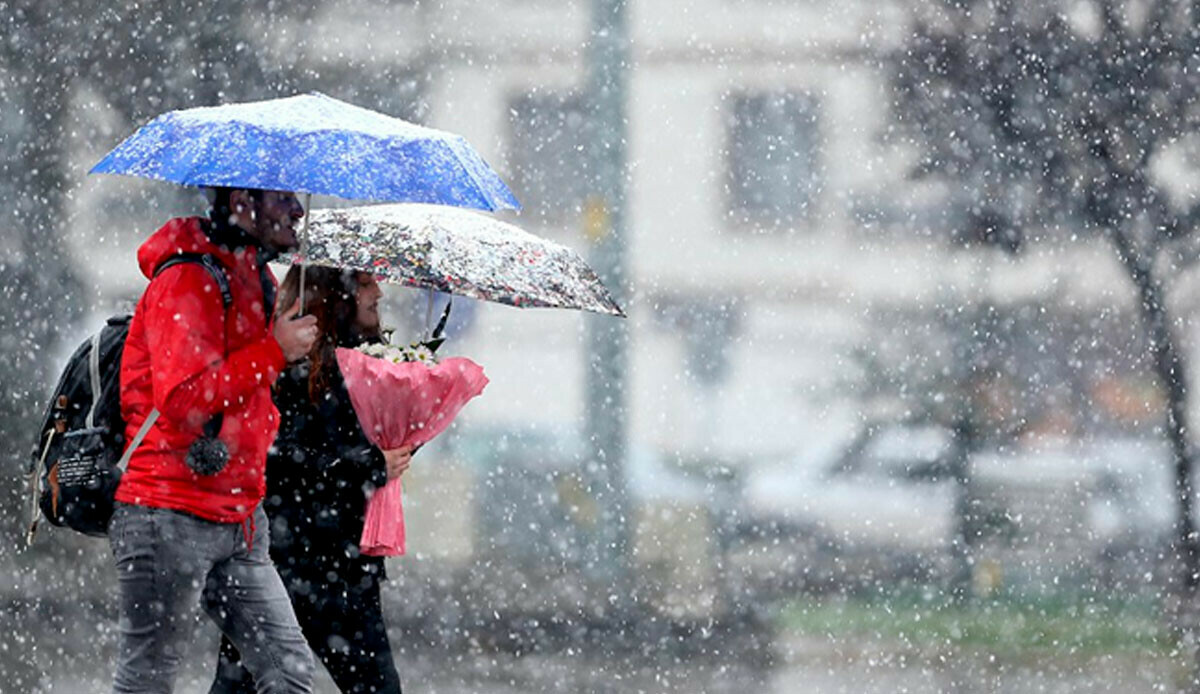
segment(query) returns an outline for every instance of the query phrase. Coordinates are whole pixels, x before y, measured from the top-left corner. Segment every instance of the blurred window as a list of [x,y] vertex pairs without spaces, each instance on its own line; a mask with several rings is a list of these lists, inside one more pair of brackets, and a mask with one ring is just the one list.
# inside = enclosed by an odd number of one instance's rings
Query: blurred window
[[834,476],[851,475],[872,480],[897,480],[909,482],[944,482],[953,479],[952,460],[954,443],[953,434],[949,429],[936,425],[891,424],[878,427],[869,427],[861,431],[854,441],[844,450],[830,470]]
[[582,96],[575,91],[555,91],[535,90],[510,98],[509,107],[511,136],[508,160],[514,192],[522,204],[524,214],[534,216],[541,224],[559,226],[577,221],[588,189],[585,125],[585,109]]
[[797,92],[736,93],[729,98],[728,131],[728,210],[734,222],[773,227],[785,227],[809,220],[820,188],[820,155],[817,99],[809,94]]

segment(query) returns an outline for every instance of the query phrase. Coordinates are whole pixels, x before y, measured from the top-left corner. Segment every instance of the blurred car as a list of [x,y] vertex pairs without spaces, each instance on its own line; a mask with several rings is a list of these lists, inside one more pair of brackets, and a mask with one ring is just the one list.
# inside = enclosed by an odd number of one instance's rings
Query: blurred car
[[1163,542],[1170,533],[1176,505],[1172,489],[1171,455],[1168,444],[1163,440],[1132,437],[1112,437],[1078,441],[1049,439],[1019,448],[979,453],[973,460],[976,477],[989,493],[1006,497],[1021,536],[1048,545],[1057,536],[1069,533],[1098,552],[1123,543],[1148,547]]
[[[1169,450],[1163,441],[1135,438],[1097,438],[1083,441],[1050,439],[973,454],[971,461],[972,497],[977,528],[987,541],[1027,549],[1032,553],[1061,555],[1065,562],[1096,556],[1118,546],[1155,546],[1170,533],[1174,507]],[[850,552],[890,550],[925,554],[947,549],[955,531],[958,490],[954,478],[954,444],[952,432],[943,427],[894,424],[864,429],[856,434],[814,443],[806,456],[751,471],[744,488],[746,512],[758,523],[783,523],[813,529]]]
[[[727,466],[682,458],[631,443],[624,471],[634,552],[645,576],[668,588],[661,601],[671,607],[690,601],[712,606],[718,595],[787,594],[801,588],[835,588],[849,581],[884,581],[926,577],[947,571],[959,492],[953,473],[955,446],[952,433],[943,427],[891,424],[851,432],[831,428],[812,432],[804,452],[783,462]],[[1167,449],[1161,442],[1133,439],[1101,439],[1083,442],[1055,441],[976,453],[972,458],[974,516],[985,539],[980,549],[1003,567],[1007,581],[1042,581],[1085,567],[1106,556],[1119,565],[1126,548],[1155,548],[1169,535],[1173,507]],[[591,573],[596,558],[589,550],[605,520],[583,471],[587,454],[576,431],[529,427],[525,429],[474,430],[456,438],[456,453],[473,471],[473,549],[481,560],[540,576],[551,565],[559,571]],[[706,608],[689,605],[693,615]]]
[[866,428],[851,437],[831,435],[823,441],[816,441],[801,458],[751,471],[743,487],[747,514],[764,522],[780,521],[812,528],[845,548],[890,548],[908,551],[933,551],[945,547],[952,534],[956,492],[952,476],[948,472],[953,445],[952,433],[942,427],[892,425]]

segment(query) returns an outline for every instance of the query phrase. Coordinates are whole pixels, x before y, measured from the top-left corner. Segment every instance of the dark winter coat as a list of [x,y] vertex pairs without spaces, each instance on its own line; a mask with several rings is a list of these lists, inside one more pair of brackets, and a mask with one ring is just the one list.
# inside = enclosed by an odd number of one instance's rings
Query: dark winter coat
[[[198,217],[172,219],[148,239],[137,252],[140,269],[151,281],[137,306],[124,348],[120,374],[121,410],[127,424],[126,440],[131,440],[153,408],[161,415],[131,458],[115,496],[119,502],[182,511],[216,522],[243,522],[263,498],[265,458],[278,426],[278,414],[269,390],[285,363],[281,348],[273,336],[270,315],[263,307],[270,304],[276,280],[264,267],[267,259],[248,237],[231,237],[219,245],[210,238],[211,222]],[[218,474],[199,476],[185,462],[185,454],[209,421],[222,412],[219,436],[229,450],[229,462]],[[233,302],[227,311],[215,280],[205,268],[195,263],[177,264],[155,277],[156,268],[176,253],[212,254],[225,267]]]
[[387,482],[386,463],[382,451],[369,442],[359,423],[341,375],[334,364],[326,391],[314,405],[308,391],[308,364],[287,368],[276,384],[275,401],[281,412],[281,427],[267,463],[268,490],[264,506],[271,521],[271,554],[276,564],[323,583],[330,572],[353,584],[362,578],[364,572],[383,577],[383,558],[360,555],[359,548],[367,496]]

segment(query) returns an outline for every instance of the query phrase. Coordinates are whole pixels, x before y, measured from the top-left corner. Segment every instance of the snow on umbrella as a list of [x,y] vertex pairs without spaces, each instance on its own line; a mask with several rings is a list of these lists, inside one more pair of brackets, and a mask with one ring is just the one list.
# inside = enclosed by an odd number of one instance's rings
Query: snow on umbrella
[[435,203],[488,210],[519,209],[518,201],[499,177],[461,136],[417,125],[317,93],[271,100],[173,111],[157,117],[134,133],[91,169],[91,173],[115,173],[163,180],[191,186],[250,188],[330,195],[353,200]]
[[351,208],[316,210],[311,215],[303,258],[295,254],[284,261],[369,271],[386,281],[521,307],[547,307],[579,309],[624,317],[623,311],[584,260],[571,249],[533,235],[513,225],[473,211],[438,205],[391,204]]

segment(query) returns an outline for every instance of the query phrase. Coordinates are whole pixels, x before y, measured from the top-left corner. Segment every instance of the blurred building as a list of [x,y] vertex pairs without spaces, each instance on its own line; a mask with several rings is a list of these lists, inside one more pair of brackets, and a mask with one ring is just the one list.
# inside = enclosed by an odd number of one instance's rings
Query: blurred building
[[[915,154],[892,140],[885,55],[896,48],[905,30],[905,3],[804,3],[763,0],[702,0],[688,3],[630,2],[628,245],[631,270],[629,420],[631,478],[642,474],[640,547],[648,562],[660,562],[661,546],[695,547],[675,525],[647,520],[674,517],[709,528],[707,553],[718,554],[721,496],[770,470],[826,465],[823,449],[852,437],[865,418],[863,396],[873,376],[852,353],[888,342],[903,344],[910,329],[948,310],[987,303],[1035,327],[1026,338],[984,334],[1013,348],[997,379],[996,400],[1014,387],[1024,400],[1029,436],[1073,437],[1128,426],[1130,401],[1147,404],[1131,288],[1104,241],[1031,244],[1019,259],[946,242],[967,223],[942,190],[908,180]],[[483,2],[459,0],[421,8],[431,50],[424,112],[428,123],[466,134],[504,174],[525,206],[516,221],[588,255],[584,211],[589,190],[580,169],[587,164],[584,97],[590,5],[586,2]],[[536,428],[579,433],[585,400],[583,316],[481,306],[456,348],[483,359],[494,379],[486,399],[469,413],[469,422],[496,431]],[[647,496],[687,479],[701,493],[647,501]],[[1157,409],[1132,414],[1143,434]],[[1185,286],[1177,297],[1186,308],[1196,291]],[[949,518],[929,518],[929,529],[950,525]],[[567,470],[579,460],[565,454],[557,469]],[[1039,469],[1027,477],[1031,487],[1046,473]]]

